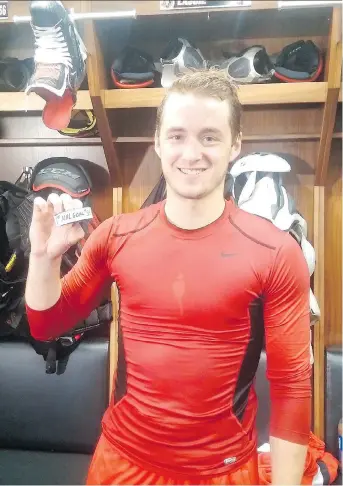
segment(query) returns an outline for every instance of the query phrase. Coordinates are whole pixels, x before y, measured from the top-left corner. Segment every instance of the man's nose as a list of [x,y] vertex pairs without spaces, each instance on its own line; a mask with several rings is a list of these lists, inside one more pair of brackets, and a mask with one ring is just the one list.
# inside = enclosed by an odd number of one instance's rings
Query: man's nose
[[183,153],[183,159],[190,162],[198,160],[201,158],[201,147],[198,141],[194,140],[189,140],[185,143]]

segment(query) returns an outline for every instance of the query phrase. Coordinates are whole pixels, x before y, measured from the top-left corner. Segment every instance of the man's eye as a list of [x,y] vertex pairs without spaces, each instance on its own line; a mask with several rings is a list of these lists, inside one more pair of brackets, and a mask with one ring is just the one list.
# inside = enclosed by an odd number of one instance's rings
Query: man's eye
[[171,135],[169,138],[172,140],[178,141],[181,140],[181,135]]
[[205,138],[204,136],[204,141],[207,143],[212,143],[216,141],[215,137],[211,136],[206,136]]

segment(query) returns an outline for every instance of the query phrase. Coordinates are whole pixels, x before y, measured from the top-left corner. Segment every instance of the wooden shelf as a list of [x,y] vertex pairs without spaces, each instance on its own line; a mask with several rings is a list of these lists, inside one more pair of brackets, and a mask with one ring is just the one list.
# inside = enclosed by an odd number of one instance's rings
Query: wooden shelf
[[[45,101],[40,97],[34,93],[27,95],[23,92],[0,92],[0,112],[11,112],[42,111],[45,105]],[[74,109],[93,109],[90,96],[88,91],[84,90],[77,93],[77,102]]]
[[[294,104],[311,103],[322,103],[325,101],[327,92],[327,83],[304,83],[272,84],[240,86],[238,91],[241,102],[244,105]],[[141,89],[127,90],[114,89],[105,91],[105,108],[109,109],[120,108],[130,108],[157,107],[160,103],[165,93],[165,88],[145,88]],[[6,93],[0,92],[0,112],[6,112],[29,111],[42,111],[45,105],[45,101],[34,93],[26,96],[24,92]],[[93,109],[89,91],[78,91],[75,109]]]
[[[60,136],[62,137],[50,138],[16,138],[0,139],[0,147],[20,147],[39,146],[43,147],[52,146],[102,146],[103,144],[100,137],[78,138],[76,137]],[[153,137],[119,137],[117,138],[112,138],[112,143],[145,143],[152,144],[154,141]]]
[[[16,138],[0,139],[0,147],[12,147],[45,146],[102,146],[103,144],[100,137],[76,138],[66,136],[51,138]],[[120,137],[111,139],[113,143],[143,143],[152,144],[154,141],[153,137]]]
[[45,138],[18,138],[0,139],[0,147],[9,147],[13,146],[17,147],[40,146],[85,146],[89,145],[93,146],[98,145],[102,145],[101,137],[77,138],[70,137],[64,136],[66,137],[52,138],[51,139]]
[[[18,138],[0,139],[0,147],[7,147],[52,146],[102,146],[102,141],[100,137],[78,138],[66,137],[46,138]],[[252,135],[243,136],[243,142],[284,141],[311,140],[320,140],[320,133],[309,134],[303,133],[293,134],[284,134]],[[112,139],[113,143],[154,144],[154,136],[150,137],[120,137]],[[333,138],[342,138],[342,133],[337,132],[333,136]]]
[[[309,83],[269,84],[242,86],[239,87],[238,91],[241,102],[244,105],[292,104],[313,103],[324,103],[327,95],[327,82]],[[128,108],[157,107],[160,103],[165,93],[165,88],[143,88],[141,89],[114,89],[105,91],[105,107],[109,109],[120,108]]]

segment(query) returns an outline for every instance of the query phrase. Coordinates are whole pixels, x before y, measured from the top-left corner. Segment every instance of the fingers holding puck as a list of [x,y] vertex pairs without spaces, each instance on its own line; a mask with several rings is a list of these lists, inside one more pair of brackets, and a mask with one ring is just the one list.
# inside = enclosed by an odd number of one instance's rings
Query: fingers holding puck
[[82,200],[75,198],[73,199],[70,195],[66,194],[62,194],[60,197],[63,204],[64,211],[59,213],[60,214],[55,214],[55,222],[57,226],[61,226],[66,224],[78,222],[89,219],[92,219],[93,215],[90,207],[83,207]]
[[54,193],[50,193],[47,199],[47,203],[49,210],[53,210],[53,214],[57,214],[62,212],[64,210],[63,206],[63,202],[61,198],[58,194]]
[[56,226],[61,226],[66,224],[70,224],[94,218],[93,217],[91,207],[83,207],[82,201],[77,198],[73,198],[68,194],[64,193],[60,195],[51,192],[46,200],[40,197],[36,197],[34,200],[34,212],[38,218],[39,214],[47,212],[54,216]]

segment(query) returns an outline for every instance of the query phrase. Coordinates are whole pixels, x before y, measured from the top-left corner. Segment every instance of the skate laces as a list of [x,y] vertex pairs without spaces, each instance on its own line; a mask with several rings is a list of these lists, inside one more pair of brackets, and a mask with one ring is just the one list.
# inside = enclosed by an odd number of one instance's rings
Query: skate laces
[[67,43],[65,40],[64,35],[58,24],[53,27],[39,27],[32,25],[32,29],[35,37],[35,44],[36,48],[35,55],[35,61],[38,63],[59,64],[63,64],[67,67],[72,68],[72,62]]

